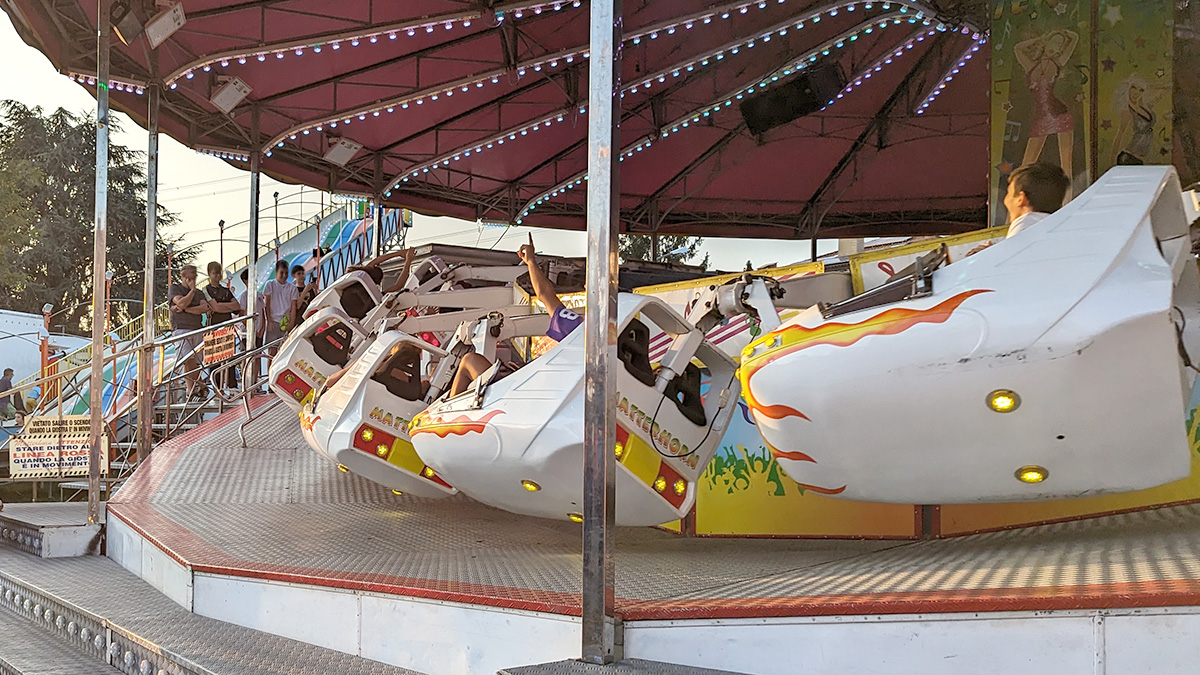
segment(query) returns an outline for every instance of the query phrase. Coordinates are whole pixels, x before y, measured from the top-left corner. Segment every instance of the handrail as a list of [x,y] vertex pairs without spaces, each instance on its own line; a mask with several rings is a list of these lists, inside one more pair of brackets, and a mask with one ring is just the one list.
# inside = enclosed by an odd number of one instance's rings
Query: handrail
[[[269,252],[275,249],[276,245],[280,246],[304,231],[319,224],[325,219],[337,211],[346,207],[345,204],[334,205],[330,206],[279,236],[277,244],[267,245],[259,244],[260,258],[263,252]],[[248,255],[239,259],[226,269],[238,270],[249,264],[250,257]]]

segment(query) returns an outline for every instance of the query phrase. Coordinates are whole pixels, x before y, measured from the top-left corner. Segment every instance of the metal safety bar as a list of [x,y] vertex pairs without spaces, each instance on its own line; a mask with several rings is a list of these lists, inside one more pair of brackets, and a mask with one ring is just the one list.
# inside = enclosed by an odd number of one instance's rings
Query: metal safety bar
[[[245,407],[246,419],[239,427],[239,436],[243,448],[248,447],[244,431],[251,423],[282,402],[277,396],[273,401],[256,412],[249,406],[252,394],[268,383],[270,363],[273,356],[270,350],[277,349],[287,338],[283,337],[244,353],[210,370],[209,378],[214,394],[226,403],[235,404],[240,400]],[[229,394],[216,384],[224,381],[231,369],[237,368],[246,362],[251,362],[249,369],[242,367],[241,385],[234,394]],[[264,354],[269,362],[259,373],[257,367]],[[253,373],[253,377],[247,377],[247,372]]]

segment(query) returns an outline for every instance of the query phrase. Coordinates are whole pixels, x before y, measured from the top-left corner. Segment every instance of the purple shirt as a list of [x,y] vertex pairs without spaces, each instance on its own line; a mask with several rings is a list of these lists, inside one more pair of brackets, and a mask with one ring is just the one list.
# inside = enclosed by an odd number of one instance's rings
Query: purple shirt
[[560,341],[566,337],[576,328],[583,323],[583,317],[579,314],[563,306],[551,318],[550,325],[546,332],[547,336],[555,340]]

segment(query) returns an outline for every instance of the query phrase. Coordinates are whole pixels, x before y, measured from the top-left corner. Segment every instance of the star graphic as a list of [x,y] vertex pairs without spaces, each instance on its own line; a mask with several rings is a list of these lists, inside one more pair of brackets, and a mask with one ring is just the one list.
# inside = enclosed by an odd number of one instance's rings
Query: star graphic
[[1165,75],[1165,70],[1161,68],[1156,71],[1156,76],[1159,78],[1163,78]]
[[1001,107],[1006,113],[1011,111],[1013,108],[1011,101],[1005,100],[1001,105]]
[[995,167],[1001,174],[1006,175],[1010,173],[1015,167],[1009,160],[1004,160]]
[[1107,130],[1112,128],[1112,122],[1108,119],[1103,119],[1100,125],[1101,128]]
[[1064,14],[1068,10],[1068,6],[1065,2],[1061,2],[1053,7],[1057,14],[1060,15]]
[[1107,9],[1104,15],[1104,19],[1108,20],[1112,26],[1123,19],[1121,12],[1120,6],[1118,5],[1109,4]]
[[1110,57],[1106,57],[1101,63],[1105,72],[1113,72],[1116,62]]

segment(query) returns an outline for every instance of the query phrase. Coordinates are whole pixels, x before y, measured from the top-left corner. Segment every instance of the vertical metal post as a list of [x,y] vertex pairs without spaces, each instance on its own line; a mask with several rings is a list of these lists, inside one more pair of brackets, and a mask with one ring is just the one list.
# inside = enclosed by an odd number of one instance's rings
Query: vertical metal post
[[373,216],[374,238],[374,255],[379,257],[383,252],[382,216],[383,206],[383,200],[382,195],[377,195],[374,201]]
[[[255,348],[258,327],[256,323],[257,313],[257,291],[259,251],[259,226],[261,161],[260,114],[259,109],[256,105],[252,110],[251,125],[251,141],[253,145],[250,155],[250,184],[249,254],[246,310],[248,318],[246,325],[246,349],[250,350]],[[252,383],[258,380],[258,358],[253,358],[248,365]]]
[[152,368],[156,322],[154,298],[154,288],[156,261],[156,232],[158,169],[159,112],[161,92],[158,84],[152,83],[149,88],[147,179],[145,254],[145,263],[143,297],[143,327],[142,348],[139,353],[137,398],[138,440],[136,461],[143,461],[151,452],[153,415]]
[[109,151],[109,97],[111,0],[98,0],[97,27],[98,46],[97,91],[97,122],[94,238],[91,369],[89,407],[90,413],[88,495],[88,523],[99,523],[100,477],[100,465],[103,422],[102,408],[104,353],[104,329],[102,318],[105,308],[106,271],[107,199]]
[[615,518],[615,375],[611,365],[616,363],[618,248],[620,193],[619,185],[621,53],[622,35],[622,0],[593,0],[590,6],[589,133],[588,152],[587,229],[588,235],[584,450],[582,622],[582,657],[585,662],[599,664],[611,662],[614,657],[614,569],[610,526]]

